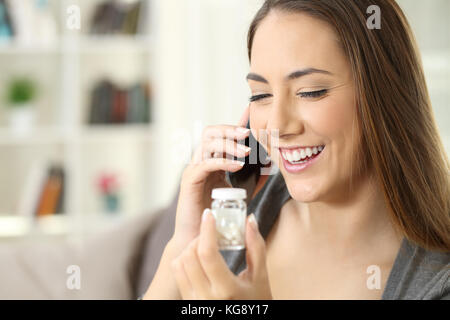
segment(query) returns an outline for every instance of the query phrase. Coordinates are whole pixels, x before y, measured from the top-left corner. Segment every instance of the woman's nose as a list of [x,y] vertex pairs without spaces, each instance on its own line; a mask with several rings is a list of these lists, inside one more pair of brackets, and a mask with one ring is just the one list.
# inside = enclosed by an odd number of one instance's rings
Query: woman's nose
[[284,102],[280,100],[280,101],[274,103],[271,109],[271,112],[268,119],[266,129],[268,134],[274,137],[281,137],[289,135],[297,135],[301,134],[304,130],[304,123],[301,118],[299,114],[295,110],[295,106],[291,105],[287,102]]

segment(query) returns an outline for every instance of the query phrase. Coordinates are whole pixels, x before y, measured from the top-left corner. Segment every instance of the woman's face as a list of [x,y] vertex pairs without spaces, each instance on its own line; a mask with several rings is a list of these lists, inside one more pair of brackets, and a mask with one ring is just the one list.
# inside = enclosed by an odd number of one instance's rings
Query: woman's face
[[[355,94],[350,65],[337,41],[337,36],[328,24],[304,14],[291,14],[273,11],[259,24],[253,41],[250,72],[248,82],[253,96],[250,108],[250,124],[252,133],[265,148],[282,173],[292,198],[300,202],[325,201],[332,201],[340,198],[352,174],[351,168],[354,163],[358,142]],[[324,146],[323,150],[302,170],[290,173],[283,164],[281,152],[287,147],[300,147],[290,151],[293,156],[297,156],[294,151],[308,153],[307,146],[314,147]],[[287,77],[294,72],[309,69],[320,70],[301,75],[302,73]],[[263,130],[268,130],[272,137],[261,141]],[[276,135],[278,129],[279,139],[272,138]],[[311,95],[307,92],[316,92]]]

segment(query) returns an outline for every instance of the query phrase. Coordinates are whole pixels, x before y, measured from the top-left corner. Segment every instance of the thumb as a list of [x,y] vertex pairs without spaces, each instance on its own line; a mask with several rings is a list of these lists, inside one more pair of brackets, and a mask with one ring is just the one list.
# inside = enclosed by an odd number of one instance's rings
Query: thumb
[[246,226],[246,234],[245,238],[246,244],[246,251],[247,269],[248,277],[253,279],[262,275],[266,274],[266,251],[265,242],[262,236],[259,231],[258,224],[255,217],[254,212],[248,216]]

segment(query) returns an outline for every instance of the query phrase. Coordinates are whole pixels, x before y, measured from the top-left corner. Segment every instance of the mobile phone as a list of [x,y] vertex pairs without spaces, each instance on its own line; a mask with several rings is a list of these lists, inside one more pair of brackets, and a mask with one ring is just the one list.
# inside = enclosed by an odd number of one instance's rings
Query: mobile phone
[[[246,188],[247,190],[252,191],[256,184],[259,179],[260,175],[261,169],[264,165],[259,159],[266,159],[267,155],[266,151],[262,145],[258,143],[258,142],[251,132],[250,133],[244,142],[245,146],[249,146],[252,148],[248,156],[241,158],[237,157],[233,157],[234,160],[244,161],[245,163],[242,169],[235,172],[226,172],[226,178],[230,184],[234,187]],[[250,129],[250,119],[247,123],[246,128]],[[242,140],[237,142],[242,144]],[[250,195],[246,198],[249,199]]]

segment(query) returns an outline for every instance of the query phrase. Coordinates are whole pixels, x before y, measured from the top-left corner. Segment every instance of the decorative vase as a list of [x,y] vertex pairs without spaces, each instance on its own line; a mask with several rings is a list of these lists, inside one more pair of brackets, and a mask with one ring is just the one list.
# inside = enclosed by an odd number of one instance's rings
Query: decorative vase
[[112,214],[118,213],[119,209],[119,198],[117,194],[113,193],[109,193],[104,195],[104,199],[105,209],[107,213]]
[[31,105],[27,104],[22,104],[20,105],[15,105],[11,107],[8,112],[8,121],[10,130],[15,134],[21,134],[28,133],[32,128],[34,123],[35,113],[34,109]]

